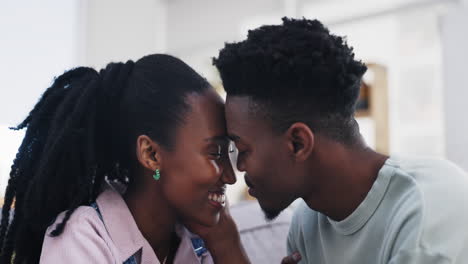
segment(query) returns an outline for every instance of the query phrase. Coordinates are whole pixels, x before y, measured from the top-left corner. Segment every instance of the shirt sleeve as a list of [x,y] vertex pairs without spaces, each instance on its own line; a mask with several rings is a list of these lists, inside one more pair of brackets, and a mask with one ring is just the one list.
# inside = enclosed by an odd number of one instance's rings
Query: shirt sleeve
[[115,258],[112,253],[105,240],[101,237],[92,223],[83,219],[85,221],[80,221],[68,222],[62,234],[56,237],[50,236],[50,227],[47,231],[44,240],[40,259],[40,263],[65,263],[69,264],[90,263],[114,263]]

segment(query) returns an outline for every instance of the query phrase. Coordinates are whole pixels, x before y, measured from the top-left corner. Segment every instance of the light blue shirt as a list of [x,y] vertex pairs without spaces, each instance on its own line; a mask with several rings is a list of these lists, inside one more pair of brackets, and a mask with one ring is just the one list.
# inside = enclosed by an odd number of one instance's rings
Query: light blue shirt
[[376,180],[365,199],[352,214],[342,221],[336,222],[326,216],[311,209],[302,201],[294,214],[287,241],[288,253],[299,251],[303,257],[300,263],[327,264],[443,264],[449,263],[458,264],[468,264],[468,177],[463,171],[448,161],[431,159],[407,159],[391,157],[380,170]]

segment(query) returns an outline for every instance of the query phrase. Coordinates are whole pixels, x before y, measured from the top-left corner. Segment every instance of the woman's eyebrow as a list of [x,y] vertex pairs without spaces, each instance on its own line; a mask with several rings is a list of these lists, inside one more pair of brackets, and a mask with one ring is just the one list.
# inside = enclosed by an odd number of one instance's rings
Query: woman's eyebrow
[[217,142],[218,143],[225,143],[229,141],[231,139],[228,136],[224,135],[218,135],[220,136],[209,137],[211,138],[206,138],[205,141]]
[[240,137],[234,134],[230,134],[226,136],[228,137],[227,138],[232,141],[235,142],[239,141],[240,139]]

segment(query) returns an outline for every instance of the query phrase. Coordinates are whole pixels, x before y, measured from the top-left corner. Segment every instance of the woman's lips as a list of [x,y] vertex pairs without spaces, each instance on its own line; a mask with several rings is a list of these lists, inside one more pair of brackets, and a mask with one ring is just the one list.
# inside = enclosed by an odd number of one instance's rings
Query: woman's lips
[[225,205],[226,197],[224,193],[209,192],[208,197],[209,203],[214,206],[214,207],[219,208],[223,207]]

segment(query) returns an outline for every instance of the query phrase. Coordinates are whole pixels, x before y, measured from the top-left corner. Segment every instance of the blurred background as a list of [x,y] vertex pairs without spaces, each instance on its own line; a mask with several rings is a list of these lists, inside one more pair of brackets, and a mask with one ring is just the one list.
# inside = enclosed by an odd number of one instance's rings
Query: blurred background
[[[221,81],[211,61],[225,43],[245,39],[248,30],[264,24],[280,24],[282,16],[318,18],[335,34],[347,36],[348,43],[355,48],[356,57],[368,64],[370,70],[365,76],[357,116],[364,136],[369,145],[381,152],[392,154],[434,156],[450,159],[468,171],[468,123],[465,116],[465,102],[468,97],[467,80],[468,68],[465,64],[468,60],[468,0],[250,0],[133,0],[59,0],[25,1],[0,0],[0,195],[4,193],[12,160],[25,132],[7,130],[22,121],[55,76],[72,67],[82,65],[100,68],[112,61],[134,60],[151,53],[167,53],[179,57],[203,75],[223,94]],[[228,192],[232,204],[246,198],[244,178],[239,176],[237,185]]]

